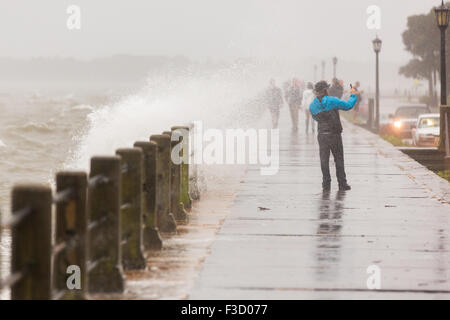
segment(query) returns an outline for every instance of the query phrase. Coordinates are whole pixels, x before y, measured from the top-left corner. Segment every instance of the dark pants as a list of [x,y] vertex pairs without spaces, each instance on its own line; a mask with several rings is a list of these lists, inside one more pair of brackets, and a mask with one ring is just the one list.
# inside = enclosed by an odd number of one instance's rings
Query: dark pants
[[277,129],[278,127],[279,118],[280,114],[280,108],[278,107],[271,107],[270,110],[272,118],[272,125],[274,129]]
[[344,185],[347,183],[345,170],[344,165],[344,155],[342,139],[341,134],[319,134],[318,139],[320,150],[320,154],[321,168],[323,176],[323,187],[327,186],[331,183],[331,179],[329,165],[330,152],[332,153],[335,161],[336,169],[336,173],[339,185]]

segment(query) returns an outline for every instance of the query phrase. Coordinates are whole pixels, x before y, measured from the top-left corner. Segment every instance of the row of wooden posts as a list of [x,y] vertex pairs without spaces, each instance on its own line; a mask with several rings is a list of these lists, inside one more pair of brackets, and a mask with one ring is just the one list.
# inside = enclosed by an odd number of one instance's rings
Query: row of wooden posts
[[[192,198],[196,199],[200,196],[195,182],[190,185],[189,166],[189,138],[192,126],[178,126],[160,135],[152,135],[149,141],[139,141],[131,148],[117,150],[115,156],[98,156],[91,159],[90,173],[82,172],[60,172],[56,174],[56,191],[54,196],[50,187],[41,185],[19,185],[14,187],[12,193],[12,216],[1,227],[12,230],[11,275],[1,283],[1,287],[11,287],[11,299],[85,299],[88,293],[104,293],[123,292],[125,283],[123,269],[142,269],[146,267],[145,251],[162,249],[161,233],[176,233],[177,223],[187,223],[189,216],[186,211],[191,208]],[[69,288],[67,283],[71,268],[79,269],[81,288]],[[173,161],[172,154],[179,156],[179,161]],[[53,207],[55,212],[53,225],[52,213]]]

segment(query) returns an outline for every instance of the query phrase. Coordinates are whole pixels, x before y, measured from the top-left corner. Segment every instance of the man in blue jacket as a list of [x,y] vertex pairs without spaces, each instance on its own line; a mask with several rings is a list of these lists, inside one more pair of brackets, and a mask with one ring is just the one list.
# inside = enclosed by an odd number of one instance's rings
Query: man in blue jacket
[[350,99],[347,101],[341,100],[335,97],[329,96],[328,90],[330,86],[326,81],[320,81],[315,86],[314,90],[316,97],[310,105],[310,111],[314,120],[318,121],[318,139],[320,150],[321,169],[323,176],[323,190],[328,192],[331,188],[331,181],[329,165],[330,151],[333,155],[336,166],[336,173],[339,185],[339,190],[346,191],[351,189],[347,182],[344,164],[344,154],[341,134],[343,130],[340,119],[339,110],[347,111],[352,109],[357,101],[357,96],[352,88]]

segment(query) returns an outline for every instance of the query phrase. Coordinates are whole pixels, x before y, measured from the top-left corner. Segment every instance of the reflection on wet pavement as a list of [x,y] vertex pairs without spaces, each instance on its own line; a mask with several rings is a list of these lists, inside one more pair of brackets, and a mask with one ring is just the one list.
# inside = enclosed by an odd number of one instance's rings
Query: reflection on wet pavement
[[[228,214],[205,262],[189,298],[194,299],[325,299],[450,299],[450,258],[448,246],[450,235],[450,190],[448,182],[438,177],[379,138],[361,128],[345,123],[343,136],[347,176],[353,189],[348,192],[338,192],[332,158],[330,164],[333,182],[331,193],[322,193],[317,136],[310,134],[306,135],[301,127],[297,133],[291,133],[288,115],[282,113],[280,127],[280,170],[276,176],[261,176],[257,167],[250,167]],[[367,286],[369,266],[377,266],[381,272],[381,290],[370,290]],[[271,208],[263,211],[257,207]]]
[[337,191],[335,199],[330,200],[331,192],[324,191],[319,202],[319,217],[317,235],[319,236],[317,239],[317,276],[319,280],[333,279],[337,276],[335,273],[337,269],[332,267],[340,262],[340,243],[341,239],[339,236],[342,229],[343,202],[346,192]]

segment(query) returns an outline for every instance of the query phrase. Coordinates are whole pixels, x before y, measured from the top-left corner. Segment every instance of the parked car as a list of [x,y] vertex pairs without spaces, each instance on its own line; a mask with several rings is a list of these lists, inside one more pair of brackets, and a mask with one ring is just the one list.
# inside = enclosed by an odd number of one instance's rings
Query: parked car
[[414,145],[421,147],[422,146],[437,146],[439,142],[440,128],[440,114],[424,114],[419,116],[416,127],[412,131],[412,136]]
[[425,105],[417,105],[415,106],[404,106],[397,108],[397,109],[394,115],[390,115],[390,118],[393,120],[391,125],[392,133],[396,136],[403,138],[412,138],[412,130],[416,127],[419,116],[423,114],[428,114],[432,112],[429,107]]

